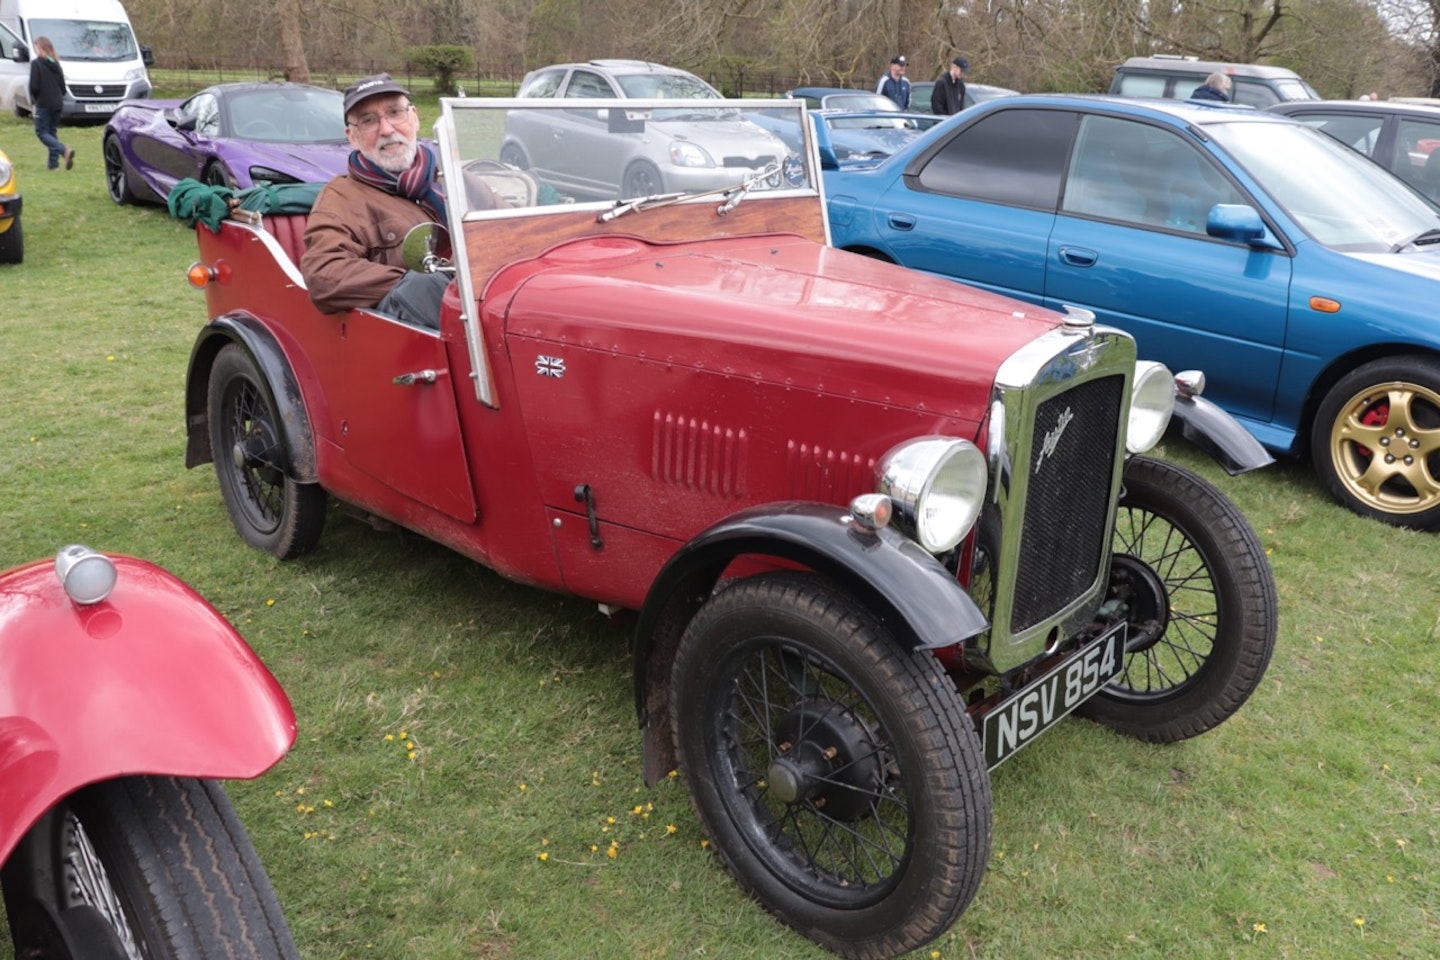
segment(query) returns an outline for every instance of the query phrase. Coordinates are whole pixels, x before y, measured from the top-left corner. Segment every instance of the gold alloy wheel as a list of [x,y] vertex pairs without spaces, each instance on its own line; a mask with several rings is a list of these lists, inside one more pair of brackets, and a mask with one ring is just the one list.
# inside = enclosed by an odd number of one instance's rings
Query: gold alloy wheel
[[1393,514],[1416,514],[1440,506],[1440,455],[1440,393],[1418,384],[1400,381],[1369,385],[1348,398],[1332,424],[1329,441],[1330,456],[1338,479],[1351,495],[1375,510]]

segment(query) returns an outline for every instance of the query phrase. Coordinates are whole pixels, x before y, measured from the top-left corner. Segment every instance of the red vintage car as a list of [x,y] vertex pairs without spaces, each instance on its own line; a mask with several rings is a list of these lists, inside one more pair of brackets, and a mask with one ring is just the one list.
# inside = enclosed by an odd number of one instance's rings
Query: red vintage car
[[[632,165],[650,163],[647,124],[740,124],[775,101],[445,100],[435,131],[447,184],[453,264],[417,254],[416,267],[454,269],[436,332],[367,310],[325,316],[311,305],[297,263],[303,214],[197,227],[200,259],[191,274],[205,290],[210,318],[195,343],[187,386],[188,466],[213,461],[230,515],[244,540],[283,559],[317,546],[328,496],[445,544],[514,580],[595,600],[604,611],[635,610],[634,678],[647,781],[678,767],[715,849],[740,883],[783,922],[845,957],[882,957],[917,948],[947,930],[972,899],[989,857],[992,769],[1072,710],[1147,741],[1176,741],[1214,728],[1240,707],[1264,675],[1276,634],[1275,586],[1261,545],[1233,504],[1199,476],[1143,455],[1175,419],[1233,472],[1269,462],[1247,434],[1198,395],[1203,378],[1138,361],[1133,339],[1080,313],[1065,316],[831,248],[818,176],[821,138],[789,100],[807,140],[722,156],[684,152],[731,174],[725,189],[637,198],[612,193]],[[478,177],[510,204],[495,211],[468,200]],[[548,165],[523,171],[498,159],[543,156]]]

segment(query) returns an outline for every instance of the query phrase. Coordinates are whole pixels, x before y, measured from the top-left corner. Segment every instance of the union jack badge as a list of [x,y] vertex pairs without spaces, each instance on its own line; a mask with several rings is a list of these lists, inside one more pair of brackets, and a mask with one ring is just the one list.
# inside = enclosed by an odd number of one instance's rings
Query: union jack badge
[[565,375],[565,358],[540,355],[536,358],[535,365],[536,373],[541,376],[561,378]]

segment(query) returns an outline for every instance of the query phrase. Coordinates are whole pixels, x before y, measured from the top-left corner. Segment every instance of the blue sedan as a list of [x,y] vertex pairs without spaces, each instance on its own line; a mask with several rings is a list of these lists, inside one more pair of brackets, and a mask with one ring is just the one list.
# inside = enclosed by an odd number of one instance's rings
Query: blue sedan
[[1396,525],[1440,529],[1440,215],[1436,206],[1376,164],[1303,124],[1236,106],[1071,95],[1010,97],[978,106],[930,131],[875,166],[825,172],[833,244],[1052,307],[1076,305],[1135,335],[1141,353],[1177,369],[1201,367],[1208,380],[1207,394],[1278,454],[1309,455],[1330,493],[1355,511]]

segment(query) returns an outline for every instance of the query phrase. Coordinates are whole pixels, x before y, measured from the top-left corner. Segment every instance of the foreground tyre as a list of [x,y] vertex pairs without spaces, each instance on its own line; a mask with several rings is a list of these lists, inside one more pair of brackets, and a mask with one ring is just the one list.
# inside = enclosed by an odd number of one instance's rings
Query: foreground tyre
[[283,433],[264,380],[243,347],[232,343],[222,348],[217,354],[208,385],[208,413],[213,459],[222,494],[234,526],[247,544],[285,560],[309,552],[318,544],[325,518],[326,494],[318,485],[297,483],[287,475]]
[[21,218],[17,216],[11,222],[10,226],[4,233],[0,233],[0,263],[18,264],[23,262],[24,254],[24,246],[22,222]]
[[776,573],[749,578],[716,594],[699,612],[680,640],[672,675],[672,722],[681,768],[695,809],[723,862],[745,890],[785,923],[836,953],[851,958],[885,958],[919,947],[943,933],[959,917],[977,890],[988,858],[992,811],[989,780],[978,739],[951,682],[931,655],[904,652],[880,623],[853,599],[812,574]]
[[136,195],[129,184],[121,148],[118,139],[114,134],[105,138],[102,150],[102,154],[108,194],[116,204],[122,205],[136,202]]
[[1235,506],[1203,478],[1172,464],[1136,456],[1126,466],[1114,537],[1109,599],[1129,618],[1127,654],[1123,671],[1076,711],[1125,734],[1151,742],[1173,742],[1205,733],[1235,713],[1259,685],[1271,657],[1277,630],[1277,597],[1273,577],[1261,543]]
[[67,960],[98,957],[139,960],[288,960],[299,955],[266,873],[220,785],[209,781],[160,777],[133,777],[88,786],[48,813],[27,833],[0,873],[16,956]]
[[1395,525],[1427,530],[1440,529],[1440,363],[1416,356],[1376,360],[1352,371],[1331,389],[1317,410],[1310,438],[1313,463],[1323,483],[1337,500],[1357,513]]

